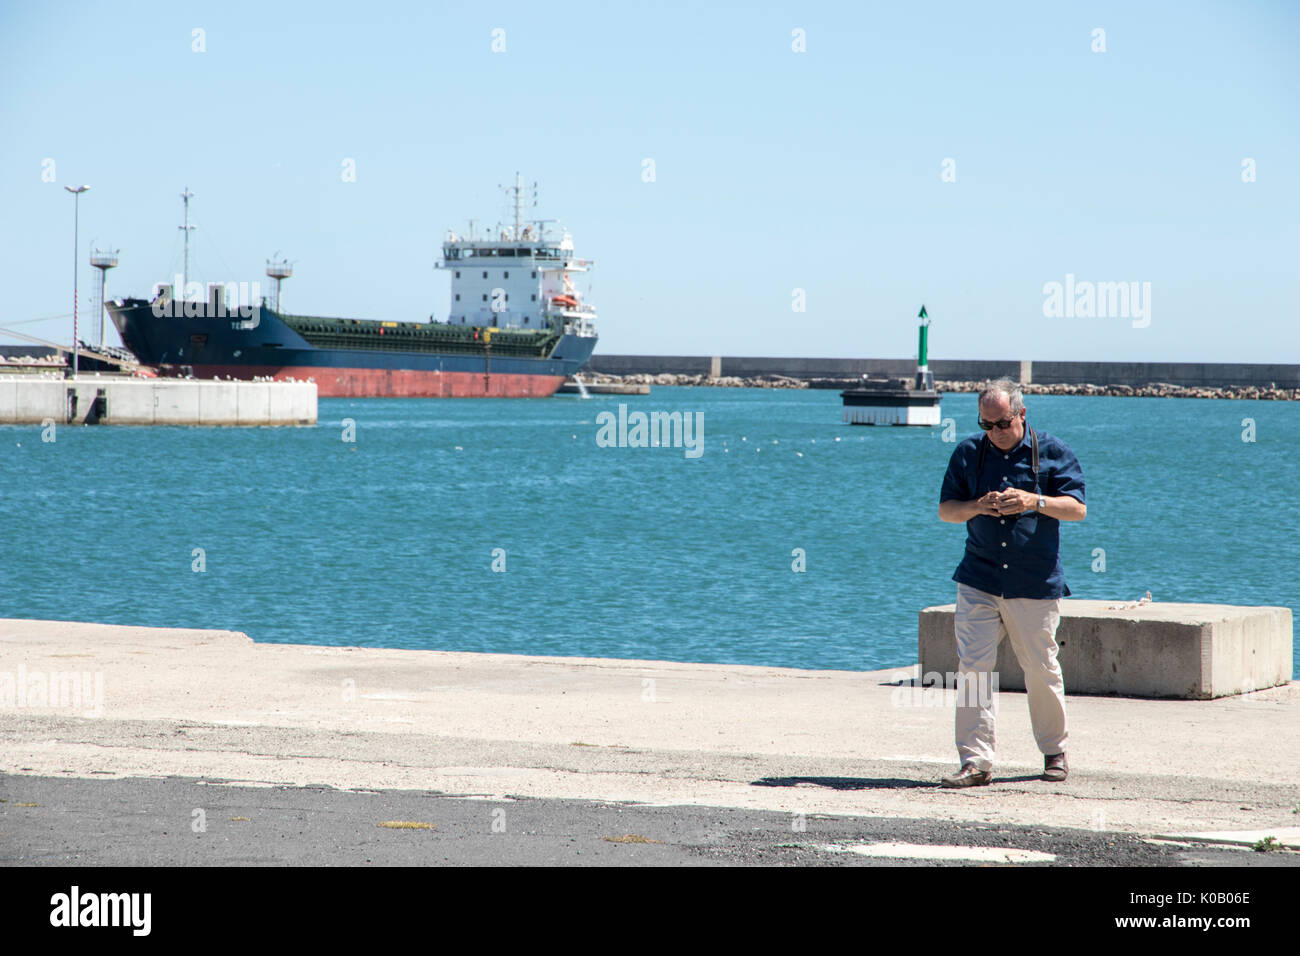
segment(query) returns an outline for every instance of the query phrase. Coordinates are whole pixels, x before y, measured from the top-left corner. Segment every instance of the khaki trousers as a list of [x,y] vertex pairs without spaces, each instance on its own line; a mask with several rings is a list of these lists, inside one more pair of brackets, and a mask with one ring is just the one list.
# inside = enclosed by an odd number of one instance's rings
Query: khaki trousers
[[[1063,678],[1057,658],[1056,630],[1059,622],[1060,599],[1006,599],[959,583],[954,621],[960,674],[969,675],[967,687],[990,686],[1001,639],[1007,636],[1024,672],[1031,722],[1038,748],[1044,754],[1057,754],[1066,750],[1067,729]],[[994,758],[997,693],[963,693],[960,679],[954,735],[962,764],[973,763],[981,770],[991,770]]]

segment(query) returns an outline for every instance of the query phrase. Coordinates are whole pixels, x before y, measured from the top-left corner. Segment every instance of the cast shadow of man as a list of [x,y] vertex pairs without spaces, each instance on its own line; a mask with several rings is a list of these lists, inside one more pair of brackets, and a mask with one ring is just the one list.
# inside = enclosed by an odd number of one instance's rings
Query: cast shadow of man
[[[788,777],[764,777],[750,782],[754,786],[779,787],[794,787],[808,785],[843,791],[884,789],[895,790],[920,789],[941,789],[939,781],[909,779],[892,777],[886,778],[825,777],[811,776],[792,776]],[[1017,783],[1041,780],[1041,774],[1030,773],[1016,776],[999,776],[994,779],[993,787],[1000,783]]]

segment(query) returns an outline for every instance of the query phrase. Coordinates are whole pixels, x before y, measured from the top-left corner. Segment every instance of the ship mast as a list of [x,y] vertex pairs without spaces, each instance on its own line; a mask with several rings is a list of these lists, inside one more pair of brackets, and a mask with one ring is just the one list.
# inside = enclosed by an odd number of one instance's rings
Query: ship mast
[[[514,187],[499,187],[511,194],[514,213],[514,228],[511,238],[518,241],[522,236],[524,195],[526,191],[519,172],[517,170]],[[534,182],[531,187],[532,193],[532,206],[536,206],[536,192],[538,183]]]
[[184,231],[184,260],[183,283],[179,298],[183,300],[185,296],[185,290],[188,285],[188,269],[189,261],[188,248],[190,231],[198,227],[189,223],[189,201],[193,196],[186,185],[184,192],[180,193],[184,206],[184,224],[177,227]]

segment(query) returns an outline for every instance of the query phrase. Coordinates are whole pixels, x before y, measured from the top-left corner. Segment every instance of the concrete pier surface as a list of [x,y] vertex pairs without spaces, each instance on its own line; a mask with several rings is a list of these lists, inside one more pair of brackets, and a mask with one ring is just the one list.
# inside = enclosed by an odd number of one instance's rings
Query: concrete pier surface
[[1268,835],[1300,847],[1300,686],[1293,684],[1216,700],[1150,700],[1081,696],[1069,698],[1071,776],[1063,783],[1042,782],[1023,693],[1001,692],[994,784],[957,792],[938,787],[939,777],[955,769],[952,692],[910,686],[917,668],[871,672],[806,671],[764,667],[254,643],[238,632],[128,627],[66,622],[0,620],[0,772],[19,778],[192,778],[255,785],[325,786],[348,790],[414,790],[499,799],[516,796],[978,823],[998,823],[1182,838],[1214,832],[1213,843],[1249,843]]

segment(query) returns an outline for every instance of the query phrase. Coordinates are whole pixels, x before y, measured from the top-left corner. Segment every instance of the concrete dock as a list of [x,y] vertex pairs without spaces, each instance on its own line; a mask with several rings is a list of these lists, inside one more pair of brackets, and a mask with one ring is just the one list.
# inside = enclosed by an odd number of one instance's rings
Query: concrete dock
[[998,727],[999,751],[993,786],[963,791],[941,790],[937,779],[955,768],[953,693],[911,685],[917,668],[864,673],[698,664],[254,643],[241,633],[0,619],[0,772],[19,778],[193,778],[259,785],[320,785],[347,790],[412,790],[498,799],[520,796],[989,824],[1025,825],[1188,839],[1197,833],[1236,834],[1246,845],[1262,833],[1299,847],[1300,686],[1292,684],[1215,700],[1152,700],[1079,696],[1069,698],[1071,776],[1064,783],[1044,783],[1023,694],[1002,691]]
[[316,424],[317,418],[317,388],[312,382],[226,381],[83,374],[76,379],[25,375],[0,376],[0,424],[72,424],[253,426]]

